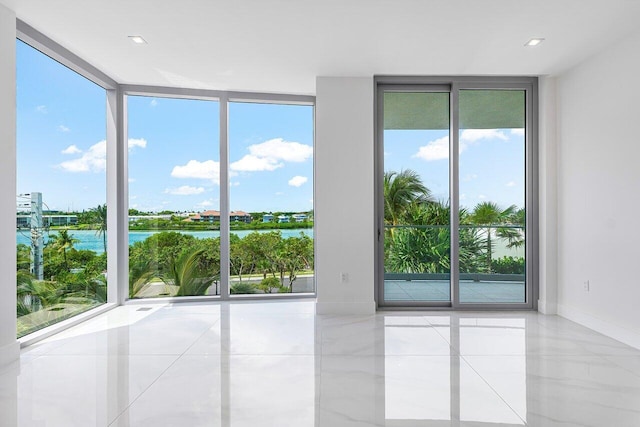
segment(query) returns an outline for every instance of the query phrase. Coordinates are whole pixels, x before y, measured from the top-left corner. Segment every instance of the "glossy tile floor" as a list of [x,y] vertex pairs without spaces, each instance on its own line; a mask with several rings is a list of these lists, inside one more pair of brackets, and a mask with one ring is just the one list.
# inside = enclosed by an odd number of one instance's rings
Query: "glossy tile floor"
[[640,426],[640,351],[561,318],[529,312],[487,313],[415,312],[383,312],[370,316],[315,316],[313,301],[287,301],[123,306],[22,351],[21,363],[0,375],[0,425],[5,426],[297,426],[347,427],[364,426]]

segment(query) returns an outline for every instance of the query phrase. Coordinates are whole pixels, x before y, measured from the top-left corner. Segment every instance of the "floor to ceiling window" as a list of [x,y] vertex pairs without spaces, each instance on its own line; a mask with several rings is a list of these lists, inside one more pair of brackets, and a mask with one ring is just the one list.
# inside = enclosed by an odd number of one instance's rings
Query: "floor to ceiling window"
[[313,106],[249,102],[230,102],[229,107],[229,135],[230,227],[231,231],[230,248],[230,290],[232,294],[277,293],[314,293],[313,251]]
[[[311,96],[262,94],[120,85],[44,36],[18,32],[38,49],[17,40],[17,170],[16,209],[18,338],[104,304],[132,298],[218,296],[224,299],[252,294],[256,297],[314,294],[313,181],[314,100]],[[127,200],[120,200],[122,187],[126,192]],[[107,270],[115,272],[107,284]]]
[[17,332],[18,338],[107,302],[106,271],[107,267],[106,236],[106,90],[21,41],[17,39],[17,216]]
[[225,92],[201,91],[191,98],[178,98],[137,87],[126,97],[127,116],[129,212],[129,298],[172,297],[218,295],[224,298],[237,295],[301,294],[314,292],[313,207],[313,99],[308,97],[279,100],[244,98],[237,93],[230,102]]
[[382,305],[418,305],[463,307],[532,308],[535,300],[536,232],[535,157],[535,80],[526,78],[504,79],[424,79],[424,83],[407,85],[403,79],[378,80],[378,169],[379,265],[378,302]]
[[219,103],[215,101],[137,96],[129,96],[127,104],[128,119],[129,243],[129,298],[144,298],[169,296],[220,295],[220,216]]

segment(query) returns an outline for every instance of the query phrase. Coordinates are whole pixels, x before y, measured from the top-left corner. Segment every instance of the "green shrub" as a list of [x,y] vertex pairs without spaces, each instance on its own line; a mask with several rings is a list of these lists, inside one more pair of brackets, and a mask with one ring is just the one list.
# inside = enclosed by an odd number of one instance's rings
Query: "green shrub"
[[254,285],[246,282],[240,282],[233,284],[230,288],[230,293],[233,294],[252,294],[256,293],[256,289]]
[[494,273],[501,274],[525,274],[525,259],[521,257],[506,256],[492,261],[492,269]]
[[282,287],[278,278],[270,276],[262,280],[258,287],[261,290],[265,293],[271,293],[275,289],[279,290]]

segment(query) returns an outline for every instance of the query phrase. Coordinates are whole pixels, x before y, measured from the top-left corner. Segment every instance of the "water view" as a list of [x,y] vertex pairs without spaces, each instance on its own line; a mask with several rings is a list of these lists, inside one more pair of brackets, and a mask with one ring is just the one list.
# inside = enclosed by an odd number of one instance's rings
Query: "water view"
[[[77,250],[89,250],[101,255],[104,251],[103,237],[94,230],[69,230],[69,234],[79,241],[72,246]],[[186,235],[190,235],[199,239],[220,238],[220,230],[194,231],[188,231],[180,230],[175,232]],[[129,245],[146,240],[149,237],[160,232],[158,231],[129,231]],[[291,229],[279,230],[283,238],[299,237],[301,233],[313,239],[313,229],[308,228],[306,229]],[[31,245],[31,238],[29,230],[18,230],[16,236],[17,244]],[[275,230],[238,230],[230,232],[240,238],[244,238],[252,232],[267,233]],[[57,234],[57,230],[52,230],[44,235],[44,241],[46,245],[49,242],[50,236]]]

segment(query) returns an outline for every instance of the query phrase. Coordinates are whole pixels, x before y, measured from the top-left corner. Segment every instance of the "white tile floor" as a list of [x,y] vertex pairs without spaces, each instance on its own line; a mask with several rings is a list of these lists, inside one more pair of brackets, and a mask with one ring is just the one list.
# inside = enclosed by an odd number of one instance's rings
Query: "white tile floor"
[[21,363],[0,375],[0,426],[250,426],[343,427],[368,426],[411,427],[416,426],[640,426],[640,351],[634,349],[561,318],[529,312],[506,313],[382,312],[372,316],[315,316],[313,301],[288,301],[159,305],[149,303],[150,311],[139,311],[139,305],[121,307],[22,351]]

